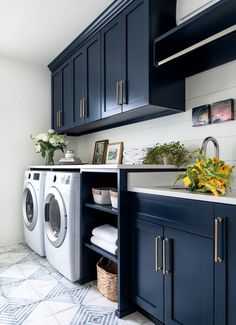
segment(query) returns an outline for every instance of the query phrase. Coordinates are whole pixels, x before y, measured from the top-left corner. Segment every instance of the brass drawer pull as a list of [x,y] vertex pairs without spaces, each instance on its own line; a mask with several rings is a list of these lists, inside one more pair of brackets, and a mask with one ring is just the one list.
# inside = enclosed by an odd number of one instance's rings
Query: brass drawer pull
[[127,94],[126,96],[127,92],[127,87],[126,80],[124,80],[122,81],[123,87],[123,104],[127,104]]
[[117,105],[120,105],[119,100],[119,96],[120,98],[119,93],[119,83],[117,80],[116,85],[116,99]]
[[159,248],[158,246],[159,240],[162,240],[161,236],[159,236],[155,238],[155,253],[156,251],[155,258],[156,256],[155,271],[157,272],[161,271],[161,265],[160,267],[158,263],[159,257]]
[[166,244],[168,243],[168,239],[166,237],[163,241],[163,269],[162,271],[163,275],[168,275],[169,273],[166,268],[166,261],[167,263],[166,254]]
[[219,255],[219,249],[218,245],[219,241],[219,225],[223,223],[223,219],[221,217],[217,217],[215,220],[214,238],[215,242],[214,249],[214,259],[215,263],[221,263],[223,262],[223,258],[220,256]]
[[123,82],[121,79],[119,82],[119,105],[122,105],[123,103]]

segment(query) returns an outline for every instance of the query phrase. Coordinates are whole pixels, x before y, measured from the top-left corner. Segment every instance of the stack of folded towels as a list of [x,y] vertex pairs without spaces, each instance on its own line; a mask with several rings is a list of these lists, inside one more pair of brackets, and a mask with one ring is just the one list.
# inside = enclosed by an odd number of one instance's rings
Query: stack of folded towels
[[113,226],[108,224],[104,224],[93,229],[92,233],[91,242],[97,246],[115,255],[117,255],[118,247],[117,248],[118,242],[118,230],[117,228]]

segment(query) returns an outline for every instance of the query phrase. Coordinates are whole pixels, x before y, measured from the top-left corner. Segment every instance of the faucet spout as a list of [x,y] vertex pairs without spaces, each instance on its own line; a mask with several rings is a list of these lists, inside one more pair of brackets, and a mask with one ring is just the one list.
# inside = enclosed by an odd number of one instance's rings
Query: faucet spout
[[207,146],[210,141],[213,142],[214,146],[214,153],[215,157],[219,158],[219,144],[218,142],[214,137],[210,136],[206,138],[205,138],[202,144],[202,146],[201,150],[206,154],[206,152]]

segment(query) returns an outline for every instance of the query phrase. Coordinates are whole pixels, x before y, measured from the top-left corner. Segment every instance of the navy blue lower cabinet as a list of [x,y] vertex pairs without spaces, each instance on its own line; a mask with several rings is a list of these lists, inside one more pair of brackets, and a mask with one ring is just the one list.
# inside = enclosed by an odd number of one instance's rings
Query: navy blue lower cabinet
[[136,219],[135,224],[135,231],[134,255],[134,268],[133,272],[134,288],[134,295],[133,299],[135,303],[141,307],[157,319],[163,322],[163,303],[164,285],[164,281],[161,269],[162,269],[162,253],[161,244],[163,236],[163,227],[144,221]]
[[174,325],[236,325],[236,320],[235,306],[236,302],[236,256],[235,252],[236,242],[236,207],[232,205],[219,204],[169,197],[144,194],[132,193],[130,197],[133,226],[132,265],[133,283],[132,287],[133,297],[133,302],[155,319],[157,324]]
[[216,316],[217,325],[225,324],[230,325],[236,325],[236,251],[236,206],[223,204],[215,204],[215,225],[218,220],[217,230],[215,233],[215,261],[215,294]]
[[165,285],[164,295],[165,315],[165,324],[172,325],[214,325],[213,288],[213,240],[207,238],[177,230],[165,227],[164,230],[164,257],[163,257]]

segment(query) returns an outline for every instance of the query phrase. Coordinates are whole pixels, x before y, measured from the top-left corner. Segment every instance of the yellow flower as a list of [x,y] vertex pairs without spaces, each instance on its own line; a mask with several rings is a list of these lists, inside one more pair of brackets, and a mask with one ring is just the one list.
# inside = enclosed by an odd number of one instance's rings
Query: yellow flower
[[187,187],[189,186],[191,182],[188,176],[185,176],[183,179],[184,186]]
[[203,171],[202,164],[202,160],[198,160],[198,163],[197,161],[196,165],[202,173]]
[[219,168],[219,172],[224,175],[228,176],[232,171],[232,167],[229,165],[223,165],[223,166]]
[[218,163],[219,162],[219,158],[215,157],[212,159],[213,164],[214,163]]

